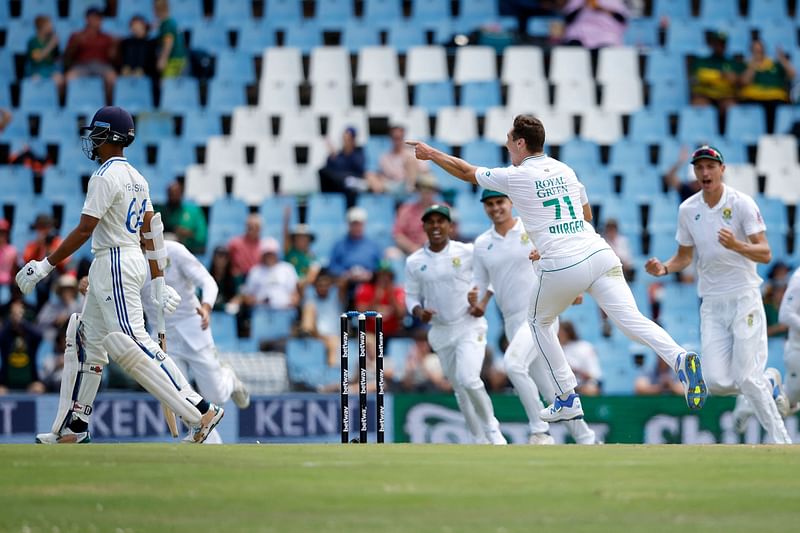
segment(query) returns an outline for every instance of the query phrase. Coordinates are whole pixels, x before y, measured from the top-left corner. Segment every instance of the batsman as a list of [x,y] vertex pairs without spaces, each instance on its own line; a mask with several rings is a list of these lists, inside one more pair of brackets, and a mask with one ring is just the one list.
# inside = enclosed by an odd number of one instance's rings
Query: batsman
[[[179,294],[165,283],[163,275],[167,255],[150,199],[148,182],[125,158],[123,150],[135,140],[134,120],[127,111],[118,107],[103,107],[95,114],[82,139],[84,152],[90,159],[99,161],[100,165],[90,179],[79,223],[48,258],[27,263],[16,276],[16,282],[25,295],[60,262],[75,252],[91,237],[93,260],[89,270],[89,288],[82,313],[72,315],[68,324],[64,366],[57,415],[50,432],[37,435],[36,442],[50,444],[90,442],[89,422],[102,374],[110,356],[132,377],[191,427],[188,442],[202,443],[223,417],[224,409],[207,401],[194,391],[176,365],[146,332],[140,292],[147,277],[152,277],[152,298],[158,307],[169,313],[174,311],[180,302]],[[140,232],[145,239],[146,255],[141,254]]]

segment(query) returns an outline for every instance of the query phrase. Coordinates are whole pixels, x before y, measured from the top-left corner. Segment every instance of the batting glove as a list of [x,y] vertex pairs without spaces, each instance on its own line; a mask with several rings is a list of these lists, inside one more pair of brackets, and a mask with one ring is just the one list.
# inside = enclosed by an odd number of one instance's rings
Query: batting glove
[[181,298],[177,291],[165,283],[163,275],[152,280],[152,285],[151,298],[154,303],[162,309],[167,314],[172,314],[177,308],[181,302]]
[[15,278],[18,285],[22,293],[26,295],[30,293],[38,282],[46,277],[53,270],[54,266],[50,264],[47,258],[40,261],[32,260],[27,263],[17,274]]

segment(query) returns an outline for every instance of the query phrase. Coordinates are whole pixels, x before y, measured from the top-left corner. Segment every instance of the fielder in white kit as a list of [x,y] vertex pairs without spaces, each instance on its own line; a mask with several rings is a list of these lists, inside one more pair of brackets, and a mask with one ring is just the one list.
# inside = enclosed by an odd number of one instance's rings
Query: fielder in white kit
[[784,360],[785,368],[784,389],[789,405],[789,414],[796,413],[800,408],[800,267],[791,276],[779,310],[779,321],[789,327],[787,339],[784,350]]
[[[506,194],[486,189],[480,195],[486,213],[494,225],[474,240],[474,256],[475,302],[470,302],[483,310],[491,295],[495,296],[504,321],[505,334],[509,344],[504,354],[504,363],[507,374],[516,391],[528,418],[530,431],[529,444],[554,444],[553,438],[549,434],[549,425],[538,416],[544,407],[539,397],[540,389],[545,398],[552,399],[557,395],[549,376],[546,362],[539,355],[527,323],[527,313],[530,300],[529,288],[534,272],[531,254],[535,249],[523,226],[522,221],[512,215],[512,203]],[[566,421],[567,427],[577,444],[595,444],[596,435],[582,419]],[[591,210],[584,190],[581,186],[581,203],[585,219],[591,219]],[[557,330],[558,320],[553,324]]]
[[698,293],[702,300],[700,311],[702,348],[708,387],[713,394],[724,395],[743,394],[766,433],[770,442],[782,444],[791,442],[773,397],[773,388],[764,374],[767,357],[766,319],[760,289],[762,281],[756,270],[756,262],[768,263],[772,256],[765,233],[766,227],[754,199],[722,183],[725,166],[722,154],[713,146],[705,145],[694,151],[691,160],[701,190],[680,204],[676,237],[678,244],[677,253],[665,262],[652,258],[646,262],[646,271],[655,277],[682,270],[691,264],[695,251],[697,255]]
[[451,216],[449,207],[439,204],[435,204],[425,210],[422,217],[423,226],[429,242],[406,259],[406,303],[409,313],[423,322],[432,324],[428,334],[429,344],[439,358],[445,375],[452,385],[457,402],[475,443],[507,444],[494,415],[492,403],[480,375],[485,354],[487,326],[486,318],[471,315],[467,297],[473,281],[473,245],[450,240]]
[[452,175],[462,180],[508,194],[520,215],[525,228],[541,256],[534,266],[528,320],[536,345],[545,361],[556,392],[552,405],[539,413],[543,421],[553,422],[583,418],[583,412],[579,395],[574,391],[577,381],[567,362],[553,326],[559,315],[583,292],[588,291],[613,322],[629,337],[650,347],[675,370],[684,386],[685,398],[690,409],[701,409],[707,394],[698,355],[682,348],[661,328],[639,312],[630,289],[624,279],[620,260],[605,241],[584,218],[582,213],[579,182],[573,170],[562,162],[549,157],[544,153],[545,131],[541,121],[530,115],[517,115],[507,135],[507,146],[513,166],[492,169],[476,166],[417,141],[408,141],[415,149],[417,158],[432,161]]
[[[84,128],[83,150],[90,159],[100,161],[101,167],[91,176],[79,224],[50,256],[41,261],[30,261],[19,272],[15,280],[25,295],[60,262],[73,253],[91,237],[94,258],[89,271],[89,286],[82,315],[73,314],[68,325],[65,360],[58,411],[51,432],[37,435],[37,443],[82,443],[91,441],[88,426],[103,367],[107,365],[109,355],[142,386],[183,419],[190,428],[187,442],[202,443],[222,418],[224,409],[207,401],[194,391],[174,363],[146,333],[140,291],[148,276],[152,276],[154,304],[171,313],[181,303],[178,294],[164,282],[162,271],[166,259],[160,217],[153,214],[147,181],[124,158],[124,148],[133,142],[135,133],[132,116],[120,107],[104,107],[97,111],[90,125]],[[147,259],[142,253],[140,246],[140,230],[145,240]]]

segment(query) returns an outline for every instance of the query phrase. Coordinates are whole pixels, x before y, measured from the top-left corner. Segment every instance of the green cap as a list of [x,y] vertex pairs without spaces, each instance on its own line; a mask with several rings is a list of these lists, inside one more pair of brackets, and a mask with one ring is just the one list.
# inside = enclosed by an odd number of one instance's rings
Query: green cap
[[508,197],[507,194],[492,190],[484,189],[481,194],[480,202],[484,202],[488,199],[498,197]]
[[421,218],[423,222],[430,214],[437,213],[445,217],[448,221],[452,221],[451,213],[449,207],[443,204],[433,204],[425,210]]
[[724,164],[724,159],[720,151],[714,147],[709,145],[702,145],[693,152],[690,163],[693,164],[698,160],[703,159],[710,159],[718,162]]

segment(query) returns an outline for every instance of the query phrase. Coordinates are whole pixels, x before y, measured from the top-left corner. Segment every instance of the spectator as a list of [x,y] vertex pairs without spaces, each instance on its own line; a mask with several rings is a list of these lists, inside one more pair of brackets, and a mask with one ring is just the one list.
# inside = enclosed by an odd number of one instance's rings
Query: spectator
[[593,346],[588,342],[580,339],[572,323],[566,320],[561,320],[559,326],[558,339],[563,348],[566,359],[576,377],[578,384],[575,390],[582,395],[594,396],[600,394],[600,380],[602,376],[598,358]]
[[658,395],[662,394],[683,395],[683,385],[676,379],[676,375],[671,367],[660,358],[657,358],[657,364],[650,372],[644,372],[637,377],[634,383],[634,392],[638,395]]
[[742,87],[740,93],[740,99],[746,102],[762,104],[766,111],[768,132],[774,132],[775,113],[778,105],[790,103],[789,89],[796,73],[794,68],[782,48],[778,46],[776,50],[776,61],[766,55],[763,42],[755,38],[751,44],[751,56],[739,80]]
[[263,305],[272,309],[289,309],[297,307],[299,303],[299,296],[297,292],[297,275],[295,269],[288,263],[278,259],[279,247],[276,239],[267,236],[261,243],[262,258],[260,263],[254,266],[249,272],[241,289],[242,301],[248,307]]
[[10,390],[23,391],[36,394],[45,393],[45,385],[39,380],[36,357],[38,348],[41,341],[41,335],[34,325],[27,321],[24,317],[25,309],[24,304],[20,299],[11,303],[8,321],[0,332],[0,395],[7,394]]
[[228,244],[233,273],[236,276],[244,276],[248,274],[251,268],[259,262],[261,257],[261,217],[256,213],[248,215],[245,225],[245,233],[232,238]]
[[435,177],[429,173],[419,175],[416,184],[418,195],[416,199],[406,202],[399,207],[393,229],[393,236],[397,245],[405,254],[409,255],[422,247],[427,240],[421,220],[423,214],[427,208],[436,203],[438,188]]
[[235,276],[230,251],[225,246],[218,246],[213,252],[209,272],[215,280],[218,286],[219,290],[213,310],[218,311],[224,310],[227,304],[233,300],[238,294],[242,279],[241,276]]
[[124,76],[149,76],[153,74],[154,59],[152,42],[148,38],[148,34],[149,28],[146,20],[142,16],[136,15],[131,18],[129,23],[130,35],[121,41],[120,48],[121,74]]
[[159,21],[159,28],[157,40],[158,49],[156,67],[162,78],[180,77],[184,72],[187,62],[187,54],[182,32],[179,31],[176,21],[170,15],[169,4],[168,0],[154,0],[154,8],[156,16]]
[[116,41],[108,34],[103,32],[101,28],[103,19],[101,11],[95,7],[90,7],[86,12],[86,25],[84,29],[71,35],[64,54],[64,61],[67,66],[66,77],[67,82],[80,77],[95,76],[102,77],[104,81],[107,103],[112,101],[113,90],[116,79],[116,72],[113,66],[116,54]]
[[83,302],[78,296],[78,290],[77,279],[72,274],[62,274],[53,285],[55,297],[50,299],[42,308],[37,315],[36,322],[44,338],[50,342],[54,342],[58,330],[65,327],[71,315],[82,311]]
[[355,203],[358,192],[366,190],[367,186],[364,176],[365,168],[365,158],[362,148],[356,145],[356,129],[348,126],[342,134],[342,147],[340,151],[336,151],[332,144],[328,141],[329,154],[325,166],[319,170],[321,192],[340,192],[345,194],[347,201],[347,206],[352,207]]
[[[35,231],[35,238],[26,244],[23,254],[23,262],[26,263],[33,260],[42,260],[54,252],[62,242],[55,229],[53,220],[48,214],[39,214],[29,228]],[[70,257],[56,265],[56,269],[36,286],[37,304],[35,309],[39,309],[49,300],[51,284],[58,276],[66,272]]]
[[35,78],[49,78],[53,80],[59,92],[63,94],[64,78],[57,63],[59,56],[59,37],[55,32],[50,17],[46,15],[38,15],[34,21],[36,33],[28,42],[25,69],[25,76]]
[[184,199],[183,194],[183,185],[178,181],[174,181],[168,187],[166,204],[161,210],[165,231],[173,233],[178,237],[178,241],[185,245],[190,251],[196,254],[201,254],[205,250],[207,235],[207,223],[202,209],[192,202]]
[[564,39],[567,44],[579,45],[587,48],[594,49],[606,46],[619,46],[623,44],[623,38],[629,16],[629,11],[622,0],[568,0],[562,11],[565,17],[565,27]]
[[[357,287],[355,294],[355,309],[361,312],[370,310],[381,313],[383,320],[383,332],[388,337],[396,336],[401,330],[403,319],[406,314],[404,288],[394,283],[394,274],[390,264],[386,261],[381,261],[370,282],[363,283]],[[373,328],[372,323],[367,326]]]
[[10,226],[8,221],[4,219],[0,219],[0,285],[10,286],[14,284],[14,277],[18,269],[18,253],[16,247],[9,242],[9,234]]
[[347,297],[346,301],[349,302],[352,296],[352,291],[356,284],[369,281],[373,273],[377,268],[382,255],[382,251],[378,244],[365,236],[365,225],[367,221],[367,212],[361,207],[351,207],[346,214],[346,218],[348,225],[348,233],[333,246],[330,258],[329,269],[332,274],[338,278],[340,289],[340,294],[346,291]]
[[299,279],[298,286],[300,293],[304,292],[306,286],[313,283],[320,269],[320,265],[311,249],[311,245],[315,237],[310,227],[306,224],[298,224],[290,230],[289,223],[290,208],[286,208],[283,224],[284,244],[284,259],[295,267]]
[[[678,193],[681,203],[700,190],[700,184],[695,177],[691,165],[687,165],[689,154],[686,146],[681,146],[679,157],[678,161],[669,169],[664,177],[665,185],[670,189],[674,190]],[[682,174],[686,179],[681,178]]]
[[604,222],[603,237],[619,258],[622,264],[623,271],[625,278],[629,282],[633,280],[635,270],[633,263],[633,255],[628,238],[620,233],[617,219],[609,218]]
[[708,41],[712,51],[711,55],[706,57],[697,57],[691,62],[690,75],[691,104],[697,106],[714,105],[720,110],[720,116],[722,120],[727,109],[736,103],[736,92],[738,78],[743,69],[743,65],[725,54],[727,39],[726,33],[718,32],[710,35]]
[[321,269],[311,287],[306,289],[300,317],[299,332],[301,336],[310,336],[320,340],[325,344],[327,351],[327,364],[334,367],[338,362],[340,316],[343,310],[333,278],[327,269]]
[[403,197],[412,192],[419,176],[428,169],[427,162],[418,160],[405,143],[405,130],[403,126],[396,125],[390,127],[389,134],[391,141],[391,149],[380,156],[378,172],[367,172],[366,177],[370,190],[375,193],[389,193],[397,197]]

